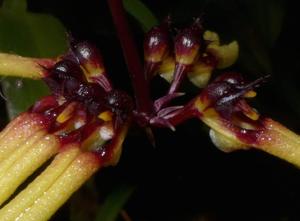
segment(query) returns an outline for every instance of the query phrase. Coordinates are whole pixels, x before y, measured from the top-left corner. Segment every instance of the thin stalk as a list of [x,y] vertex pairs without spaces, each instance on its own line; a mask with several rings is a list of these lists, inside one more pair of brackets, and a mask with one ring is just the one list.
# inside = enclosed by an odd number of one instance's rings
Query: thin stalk
[[191,103],[189,103],[175,115],[167,120],[174,126],[174,127],[185,122],[190,119],[197,117],[199,114],[191,105]]
[[126,18],[125,11],[123,5],[122,0],[108,0],[109,8],[110,6],[111,13],[117,32],[122,48],[123,52],[127,65],[131,78],[132,83],[134,90],[137,108],[138,112],[151,113],[152,109],[152,103],[150,97],[148,82],[145,78],[143,71],[143,67],[140,60],[137,48],[135,43]]

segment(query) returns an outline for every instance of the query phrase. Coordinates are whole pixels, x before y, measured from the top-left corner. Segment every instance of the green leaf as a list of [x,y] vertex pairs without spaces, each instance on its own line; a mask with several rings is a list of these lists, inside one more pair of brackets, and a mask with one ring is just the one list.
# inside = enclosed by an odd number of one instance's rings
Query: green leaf
[[[26,12],[26,0],[6,0],[0,10],[0,52],[13,53],[24,56],[37,57],[53,57],[57,56],[65,51],[67,47],[65,30],[62,24],[55,18],[49,15]],[[7,108],[10,118],[13,118],[21,112],[25,111],[30,106],[39,98],[49,93],[47,88],[42,81],[35,81],[27,79],[11,78],[4,78],[1,80],[4,94],[7,100]]]
[[97,188],[94,177],[93,177],[83,185],[72,197],[69,201],[70,209],[70,221],[79,221],[92,220],[95,218],[96,210],[98,209],[99,205],[98,201],[99,201],[98,197],[99,193],[98,194]]
[[146,32],[152,28],[150,27],[152,27],[158,24],[158,20],[148,7],[140,1],[138,0],[123,0],[124,8],[125,6],[126,11],[136,19],[141,25],[144,31]]
[[135,188],[133,186],[127,185],[123,185],[116,188],[112,192],[106,199],[99,210],[99,212],[97,213],[95,221],[115,221],[121,210],[132,194]]
[[3,0],[2,8],[14,11],[24,11],[22,12],[26,11],[27,7],[27,1],[25,0],[5,0],[4,2]]

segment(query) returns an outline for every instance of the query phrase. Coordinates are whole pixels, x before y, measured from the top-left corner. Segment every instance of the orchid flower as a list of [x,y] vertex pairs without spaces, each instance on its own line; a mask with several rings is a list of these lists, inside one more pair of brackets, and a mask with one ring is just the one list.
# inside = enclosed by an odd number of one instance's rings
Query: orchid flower
[[[233,72],[226,72],[211,81],[212,73],[217,69],[224,69],[234,64],[238,57],[239,47],[236,41],[224,45],[216,32],[204,29],[201,19],[195,19],[191,25],[179,31],[176,36],[172,36],[172,20],[168,17],[159,25],[153,28],[146,34],[144,42],[144,74],[136,59],[135,49],[127,46],[133,44],[128,32],[121,32],[120,38],[130,71],[132,76],[136,99],[136,106],[128,94],[114,87],[103,64],[102,56],[96,47],[87,42],[80,42],[70,39],[69,51],[56,58],[37,59],[10,54],[0,53],[0,75],[42,79],[50,89],[51,94],[39,100],[30,108],[9,123],[0,134],[0,205],[4,205],[0,210],[0,220],[34,220],[39,221],[48,220],[84,182],[103,167],[116,165],[121,157],[122,145],[132,121],[149,131],[151,127],[163,127],[175,130],[177,125],[191,118],[197,118],[210,127],[210,136],[214,144],[220,149],[226,152],[241,149],[257,148],[283,159],[295,165],[300,166],[299,136],[272,119],[262,116],[247,103],[247,99],[257,96],[255,89],[265,81],[266,77],[260,78],[252,82],[247,82],[240,74]],[[172,106],[172,101],[185,94],[181,91],[182,82],[188,79],[201,90],[198,95],[187,104]],[[151,100],[148,85],[157,74],[171,83],[165,96]],[[24,181],[47,161],[51,162],[31,183],[15,196],[10,198]],[[112,11],[117,30],[127,27],[120,11]],[[121,1],[110,1],[111,6]]]

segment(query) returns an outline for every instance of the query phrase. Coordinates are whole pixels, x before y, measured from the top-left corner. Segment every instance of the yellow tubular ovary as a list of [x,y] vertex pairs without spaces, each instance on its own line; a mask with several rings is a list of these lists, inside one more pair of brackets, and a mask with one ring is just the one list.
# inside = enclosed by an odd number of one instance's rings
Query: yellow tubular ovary
[[[31,206],[27,207],[22,213],[20,213],[16,220],[21,221],[45,221],[49,219],[55,212],[59,207],[65,203],[70,196],[100,168],[100,162],[98,158],[94,153],[88,152],[84,152],[79,154],[64,171],[47,190],[43,191],[43,194],[38,197]],[[38,179],[38,178],[32,183],[39,188],[40,184],[43,180],[42,178]],[[55,169],[50,172],[46,170],[41,176],[52,176],[47,173],[55,173]],[[27,193],[24,193],[23,197],[26,198],[30,191],[26,189]],[[17,199],[13,204],[18,204]],[[30,186],[27,188],[31,188]]]
[[10,123],[3,131],[0,137],[0,163],[6,158],[10,156],[11,153],[25,143],[29,137],[30,137],[38,131],[44,129],[45,127],[38,117],[37,116],[33,114],[26,113],[22,114]]
[[22,121],[23,121],[24,114],[25,115],[28,113],[23,113],[21,114],[10,122],[9,123],[0,133],[0,141],[1,141],[0,143],[4,141],[3,140],[2,138],[18,124]]
[[13,162],[11,166],[5,171],[0,179],[0,204],[7,200],[10,195],[13,194],[17,187],[29,176],[44,163],[52,156],[57,152],[60,145],[57,139],[54,135],[46,135],[30,146],[28,146],[28,150],[23,154],[15,153],[19,158]]
[[300,136],[290,130],[279,123],[268,118],[269,119],[264,119],[263,123],[265,128],[258,138],[258,144],[253,146],[278,157],[291,163],[300,168]]
[[30,137],[29,136],[28,140],[21,145],[12,152],[7,158],[3,159],[0,163],[0,179],[4,176],[6,171],[17,161],[27,152],[30,150],[33,145],[34,145],[47,134],[46,133],[45,131],[38,131]]
[[[205,109],[206,104],[202,99],[197,99],[195,103],[196,109],[202,113],[201,120],[210,127],[214,131],[211,135],[215,144],[218,145],[218,148],[224,150],[225,152],[229,152],[233,150],[244,149],[248,149],[249,147],[253,147],[271,154],[275,156],[291,163],[300,168],[300,136],[296,134],[290,130],[279,123],[269,118],[265,118],[259,119],[262,123],[262,128],[258,128],[258,132],[257,134],[256,141],[251,143],[246,140],[241,138],[231,130],[225,126],[220,117],[213,108]],[[252,130],[256,130],[255,128]]]
[[11,54],[1,53],[0,54],[0,75],[9,76],[22,77],[26,78],[39,79],[43,77],[44,70],[42,66],[41,65],[49,63],[51,63],[55,60],[51,59],[40,59],[25,57],[20,56]]
[[[108,119],[102,124],[81,143],[61,145],[56,135],[51,135],[45,130],[40,130],[26,139],[23,145],[14,150],[0,165],[0,204],[6,201],[21,183],[48,159],[59,151],[47,168],[21,192],[19,193],[0,210],[0,220],[7,221],[17,220],[20,221],[44,221],[49,219],[67,200],[82,184],[102,166],[114,164],[119,160],[121,150],[121,146],[128,128],[128,124],[126,124],[119,130],[120,134],[114,142],[113,149],[108,151],[108,161],[104,165],[98,154],[93,152],[99,147],[105,145],[106,141],[111,140],[114,135],[114,129],[108,112],[98,117]],[[60,121],[63,122],[69,118],[69,113],[72,108],[67,108],[60,117]]]
[[67,168],[72,162],[80,153],[80,151],[77,145],[69,145],[66,149],[56,156],[52,162],[43,173],[36,178],[32,183],[30,183],[28,187],[20,193],[12,200],[0,210],[0,220],[5,221],[16,220],[17,217],[21,216],[21,214],[25,213],[25,210],[33,205],[36,200],[44,194],[58,178]]

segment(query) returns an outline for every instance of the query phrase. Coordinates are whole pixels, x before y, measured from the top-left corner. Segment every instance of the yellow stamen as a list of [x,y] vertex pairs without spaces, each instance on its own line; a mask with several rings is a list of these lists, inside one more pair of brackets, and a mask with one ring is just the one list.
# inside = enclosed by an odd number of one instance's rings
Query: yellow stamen
[[62,123],[70,119],[76,107],[76,103],[71,103],[71,104],[67,106],[61,114],[60,113],[56,120],[58,121],[56,122]]
[[108,111],[105,111],[101,113],[98,115],[98,118],[103,120],[106,121],[111,121],[112,120],[112,116],[113,116],[112,112]]
[[106,122],[94,131],[82,144],[82,149],[84,150],[88,150],[92,151],[100,147],[108,140],[112,139],[112,138],[114,134],[112,122]]
[[90,82],[94,82],[94,79],[92,78],[98,77],[104,74],[105,74],[105,69],[104,67],[96,66],[95,65],[90,63],[86,63],[84,66],[84,73],[89,83]]
[[245,115],[252,120],[256,121],[257,120],[259,119],[260,115],[253,109],[250,110],[246,112],[244,112]]
[[256,96],[258,94],[256,92],[251,90],[252,91],[249,91],[246,93],[244,95],[245,98],[252,98]]

